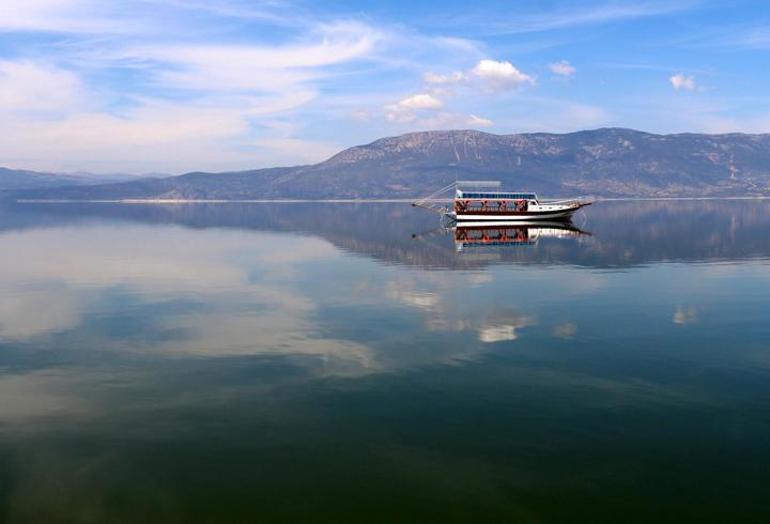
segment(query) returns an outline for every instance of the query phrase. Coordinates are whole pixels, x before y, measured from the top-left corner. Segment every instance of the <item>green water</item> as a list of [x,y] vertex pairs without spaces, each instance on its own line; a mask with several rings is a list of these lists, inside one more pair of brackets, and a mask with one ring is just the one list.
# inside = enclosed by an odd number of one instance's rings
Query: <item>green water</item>
[[457,245],[455,232],[438,230],[435,216],[402,204],[6,205],[0,208],[0,520],[7,522],[595,522],[768,521],[770,507],[770,202],[763,201],[600,203],[574,220],[580,231],[528,229],[524,245]]

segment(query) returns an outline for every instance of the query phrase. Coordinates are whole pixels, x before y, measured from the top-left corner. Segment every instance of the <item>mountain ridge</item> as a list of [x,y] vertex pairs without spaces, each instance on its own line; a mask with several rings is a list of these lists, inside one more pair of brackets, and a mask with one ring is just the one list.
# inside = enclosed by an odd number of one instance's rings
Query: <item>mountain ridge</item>
[[30,190],[10,193],[15,198],[42,199],[175,199],[184,200],[217,199],[229,200],[273,198],[408,198],[420,196],[458,179],[500,179],[506,187],[534,191],[546,195],[589,194],[612,197],[737,196],[770,196],[770,134],[727,133],[723,134],[680,133],[663,135],[623,128],[601,128],[570,133],[530,133],[499,135],[472,130],[425,131],[384,138],[346,149],[317,164],[216,173],[193,172],[167,178],[151,178],[119,183]]
[[97,174],[82,171],[70,173],[60,173],[9,168],[0,166],[0,191],[35,189],[40,189],[66,186],[87,185],[93,185],[98,182],[109,183],[120,181],[133,181],[149,175],[134,175],[119,173]]

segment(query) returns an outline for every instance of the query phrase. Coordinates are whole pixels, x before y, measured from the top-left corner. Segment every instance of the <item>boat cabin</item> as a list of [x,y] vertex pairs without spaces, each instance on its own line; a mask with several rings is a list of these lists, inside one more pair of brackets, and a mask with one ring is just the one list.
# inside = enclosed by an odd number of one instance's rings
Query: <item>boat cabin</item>
[[532,193],[489,191],[464,191],[458,188],[455,193],[454,208],[454,213],[484,213],[515,212],[526,212],[530,206],[534,206],[538,204],[536,194]]

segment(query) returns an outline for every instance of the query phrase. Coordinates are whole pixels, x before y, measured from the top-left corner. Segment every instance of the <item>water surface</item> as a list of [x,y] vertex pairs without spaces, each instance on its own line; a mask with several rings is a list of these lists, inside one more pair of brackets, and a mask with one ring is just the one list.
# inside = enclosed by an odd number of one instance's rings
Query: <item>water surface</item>
[[770,247],[770,201],[685,201],[681,202],[602,202],[575,218],[576,230],[549,228],[499,231],[463,235],[439,229],[437,217],[404,204],[212,204],[208,205],[6,204],[0,207],[0,517],[8,522],[463,521],[644,521],[661,520],[766,521],[770,516]]

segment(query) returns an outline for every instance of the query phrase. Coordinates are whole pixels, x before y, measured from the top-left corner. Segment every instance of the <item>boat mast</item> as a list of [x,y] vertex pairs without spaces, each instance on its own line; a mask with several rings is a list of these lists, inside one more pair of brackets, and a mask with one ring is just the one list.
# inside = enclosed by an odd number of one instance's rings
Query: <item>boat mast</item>
[[445,204],[443,207],[439,204],[447,202],[447,198],[437,198],[440,196],[456,188],[458,182],[452,182],[452,183],[436,191],[425,197],[419,199],[413,202],[412,206],[417,207],[421,207],[430,211],[443,215],[447,212],[447,208]]

